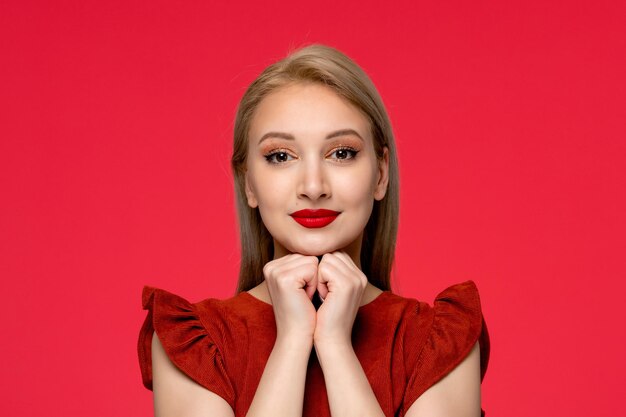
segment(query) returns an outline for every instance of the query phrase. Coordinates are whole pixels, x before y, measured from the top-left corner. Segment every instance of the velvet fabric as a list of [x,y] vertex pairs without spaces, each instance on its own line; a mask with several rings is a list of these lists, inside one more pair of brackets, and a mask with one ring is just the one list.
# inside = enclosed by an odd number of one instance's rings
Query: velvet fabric
[[[471,280],[447,288],[436,297],[433,305],[385,291],[372,301],[360,307],[353,326],[352,345],[380,405],[387,417],[403,417],[410,406],[420,395],[454,369],[469,353],[476,342],[480,342],[481,370],[481,381],[486,372],[490,348],[488,332],[482,314],[478,290]],[[222,397],[232,408],[236,417],[245,416],[251,403],[276,338],[276,328],[272,306],[245,292],[224,300],[210,298],[194,303],[162,289],[145,286],[143,292],[143,308],[149,311],[140,332],[138,344],[139,363],[145,388],[152,389],[151,342],[155,330],[169,358],[179,369],[200,385]],[[331,417],[323,373],[313,348],[308,362],[303,409],[303,417]]]

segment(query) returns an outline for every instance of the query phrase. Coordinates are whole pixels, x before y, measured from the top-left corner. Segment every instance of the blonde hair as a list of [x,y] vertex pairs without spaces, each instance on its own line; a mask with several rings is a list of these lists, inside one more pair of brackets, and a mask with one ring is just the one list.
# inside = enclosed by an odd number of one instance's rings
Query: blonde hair
[[355,62],[335,48],[318,44],[313,44],[294,51],[285,58],[267,67],[248,87],[239,104],[235,118],[233,151],[231,162],[235,183],[236,202],[239,221],[241,252],[241,263],[236,293],[249,290],[264,281],[263,266],[273,259],[273,238],[263,223],[258,208],[248,207],[245,191],[245,176],[250,124],[257,106],[267,95],[280,88],[293,83],[304,82],[320,83],[332,89],[341,97],[347,100],[366,115],[370,122],[375,151],[378,159],[382,159],[384,147],[388,147],[389,157],[388,187],[384,199],[374,202],[373,210],[364,232],[360,258],[362,271],[373,285],[383,290],[390,290],[390,276],[395,253],[399,207],[399,189],[398,166],[393,132],[385,107],[377,90],[368,76]]

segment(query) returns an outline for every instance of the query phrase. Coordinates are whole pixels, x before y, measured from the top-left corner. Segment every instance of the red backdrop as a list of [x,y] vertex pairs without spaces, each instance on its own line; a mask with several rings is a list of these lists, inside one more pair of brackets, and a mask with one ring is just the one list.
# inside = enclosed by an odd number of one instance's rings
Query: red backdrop
[[394,288],[401,295],[429,300],[450,284],[473,278],[479,287],[492,341],[492,357],[483,388],[483,406],[491,416],[609,416],[624,415],[625,335],[623,300],[625,266],[626,42],[626,8],[621,1],[491,1],[395,2],[393,7],[362,1],[319,1],[296,7],[292,2],[124,1],[12,1],[0,3],[0,107],[1,265],[0,415],[12,416],[138,416],[152,413],[152,394],[141,386],[135,343],[144,315],[139,297],[144,284],[162,287],[192,300],[233,295],[239,254],[229,160],[235,108],[245,88],[264,67],[303,43],[322,42],[343,50],[371,75],[387,105],[397,138],[401,175],[401,215]]

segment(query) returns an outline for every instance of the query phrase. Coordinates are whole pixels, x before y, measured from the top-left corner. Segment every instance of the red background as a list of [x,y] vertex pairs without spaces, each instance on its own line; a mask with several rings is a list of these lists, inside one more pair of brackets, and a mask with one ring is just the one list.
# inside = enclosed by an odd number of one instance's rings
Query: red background
[[339,48],[358,62],[373,78],[388,108],[397,138],[401,175],[401,214],[394,292],[429,301],[446,286],[471,278],[478,284],[494,350],[483,388],[483,405],[490,416],[609,416],[624,415],[625,333],[624,323],[626,143],[626,9],[621,1],[402,1],[390,6],[360,1],[279,2],[137,1],[14,1],[0,3],[0,106],[1,270],[0,414],[8,416],[134,416],[152,413],[151,393],[141,386],[135,343],[144,315],[139,298],[144,284],[162,287],[194,301],[209,297],[224,298],[234,294],[239,254],[229,161],[235,108],[245,88],[265,66],[303,43],[320,42]]

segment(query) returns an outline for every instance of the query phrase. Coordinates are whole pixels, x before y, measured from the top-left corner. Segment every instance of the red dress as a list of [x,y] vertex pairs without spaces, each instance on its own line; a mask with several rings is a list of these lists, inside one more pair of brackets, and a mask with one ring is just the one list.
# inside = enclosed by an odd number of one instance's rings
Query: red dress
[[[469,353],[476,342],[480,342],[481,380],[487,368],[489,353],[489,338],[482,314],[477,288],[471,280],[447,288],[436,297],[433,307],[423,302],[384,291],[375,299],[359,308],[353,327],[352,342],[355,353],[382,409],[387,417],[403,416],[412,404],[421,394],[455,368]],[[276,338],[276,328],[272,306],[244,291],[226,300],[210,298],[194,303],[161,289],[146,286],[143,291],[143,308],[149,311],[139,334],[138,349],[139,359],[144,385],[152,390],[151,341],[155,330],[170,360],[183,372],[200,385],[222,397],[232,408],[236,417],[245,416],[252,401]],[[323,373],[313,348],[306,376],[303,416],[331,417]]]

